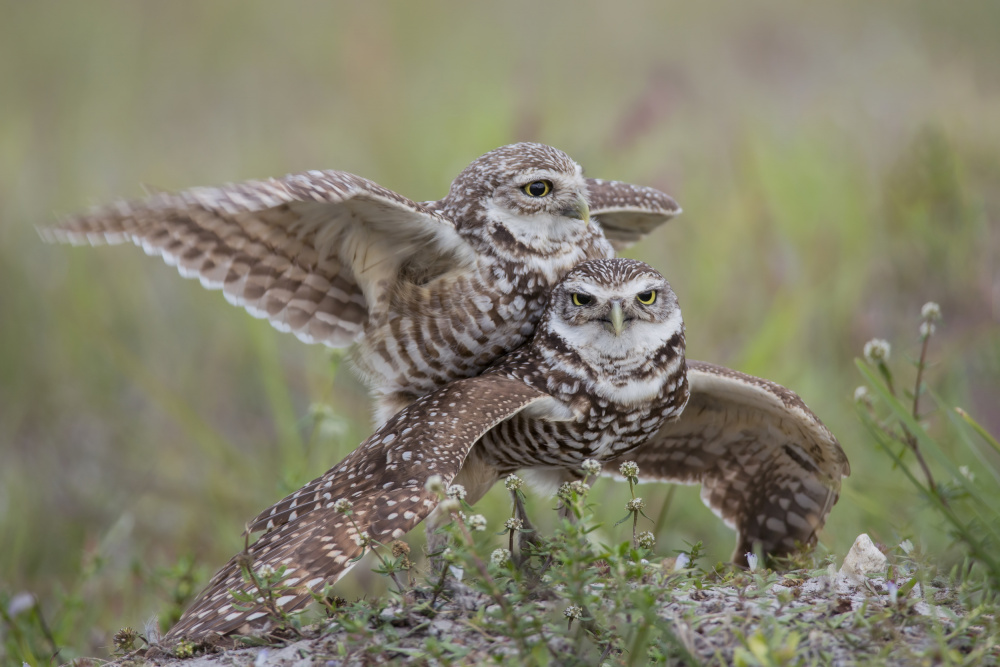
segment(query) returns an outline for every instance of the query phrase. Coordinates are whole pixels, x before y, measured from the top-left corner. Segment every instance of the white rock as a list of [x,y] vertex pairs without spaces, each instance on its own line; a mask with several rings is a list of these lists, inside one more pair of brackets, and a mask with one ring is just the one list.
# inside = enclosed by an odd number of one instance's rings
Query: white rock
[[887,558],[874,544],[867,534],[860,534],[851,549],[845,558],[839,573],[840,575],[855,578],[861,578],[868,574],[878,573],[884,571],[887,565]]
[[387,622],[397,621],[405,617],[405,613],[401,607],[393,606],[388,606],[379,613],[380,620]]

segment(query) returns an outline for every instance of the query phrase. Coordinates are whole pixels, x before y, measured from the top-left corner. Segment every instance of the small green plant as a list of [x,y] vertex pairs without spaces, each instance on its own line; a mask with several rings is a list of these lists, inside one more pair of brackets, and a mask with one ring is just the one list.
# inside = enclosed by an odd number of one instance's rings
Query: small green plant
[[121,629],[114,635],[112,640],[114,649],[114,654],[118,656],[123,656],[128,654],[140,647],[140,641],[145,645],[149,644],[148,639],[132,628],[127,626]]
[[[648,519],[644,512],[645,504],[641,497],[635,496],[635,488],[638,483],[638,474],[639,470],[637,464],[633,462],[623,462],[620,467],[619,472],[628,482],[632,498],[626,505],[627,515],[615,524],[616,526],[632,518],[632,539],[633,545],[638,547],[640,543],[640,535],[637,531],[638,525],[638,519],[640,515]],[[653,534],[645,530],[642,534],[644,542],[648,544],[647,549],[652,547]]]
[[[922,308],[919,328],[920,354],[914,361],[915,373],[914,389],[900,392],[889,364],[891,347],[886,340],[873,339],[864,346],[864,360],[857,360],[856,365],[867,383],[856,390],[855,397],[860,417],[876,443],[903,473],[925,501],[938,515],[957,544],[961,546],[968,559],[963,574],[980,580],[992,591],[1000,590],[1000,470],[996,463],[1000,450],[997,440],[961,408],[949,406],[925,386],[924,377],[928,364],[928,349],[942,315],[936,303],[927,303]],[[933,414],[948,419],[944,437],[932,437],[926,420]],[[976,458],[978,464],[976,472],[959,462],[958,441]],[[933,411],[925,413],[921,410],[921,397],[929,395],[933,402]],[[911,455],[918,465],[920,474],[911,471],[907,458]],[[938,471],[942,481],[936,479],[932,468]]]
[[743,645],[735,649],[733,664],[739,667],[781,667],[800,663],[798,656],[798,647],[802,637],[799,633],[778,623],[770,623],[768,628],[761,628],[757,630],[743,640]]
[[358,562],[369,550],[374,553],[380,564],[374,571],[389,577],[396,586],[396,592],[404,596],[409,587],[400,580],[399,573],[408,570],[410,566],[408,546],[396,540],[391,548],[393,560],[387,559],[379,549],[383,544],[371,538],[366,531],[361,530],[354,518],[353,505],[348,499],[341,499],[336,502],[334,507],[335,511],[344,515],[351,524],[358,538],[362,551],[352,562]]
[[31,593],[23,592],[9,597],[0,592],[0,618],[3,622],[3,635],[5,652],[9,655],[17,656],[24,662],[30,664],[48,664],[57,660],[60,653],[60,645],[37,600]]
[[287,630],[297,635],[299,627],[298,613],[285,611],[276,601],[291,588],[282,584],[285,577],[286,568],[282,566],[276,569],[266,563],[254,568],[244,552],[237,560],[243,579],[250,590],[230,589],[229,593],[233,600],[233,608],[242,611],[249,611],[264,607],[270,620],[276,624],[278,630]]

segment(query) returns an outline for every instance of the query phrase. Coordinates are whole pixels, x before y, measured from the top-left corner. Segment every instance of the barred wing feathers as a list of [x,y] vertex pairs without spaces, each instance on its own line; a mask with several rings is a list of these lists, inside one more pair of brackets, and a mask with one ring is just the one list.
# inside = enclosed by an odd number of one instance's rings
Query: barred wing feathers
[[590,213],[600,223],[605,235],[617,252],[640,240],[659,226],[680,214],[682,210],[675,200],[668,195],[656,189],[622,182],[597,179],[587,179]]
[[151,255],[160,255],[186,277],[199,279],[208,289],[222,289],[227,300],[258,317],[267,319],[279,330],[292,332],[302,340],[340,347],[351,344],[362,331],[372,307],[406,264],[409,270],[441,273],[474,262],[472,250],[458,234],[451,221],[427,208],[360,176],[338,171],[309,171],[280,178],[157,194],[143,200],[111,204],[40,230],[45,240],[77,244],[114,244],[131,241]]

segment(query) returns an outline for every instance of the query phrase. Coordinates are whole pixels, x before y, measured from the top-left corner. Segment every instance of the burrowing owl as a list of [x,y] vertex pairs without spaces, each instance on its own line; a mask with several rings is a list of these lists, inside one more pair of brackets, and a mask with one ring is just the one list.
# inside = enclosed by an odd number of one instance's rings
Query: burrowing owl
[[580,260],[613,257],[615,246],[627,245],[681,211],[675,202],[662,192],[629,184],[584,178],[581,167],[559,150],[541,144],[521,143],[498,148],[473,161],[454,181],[445,199],[419,204],[361,177],[337,171],[312,171],[274,179],[153,196],[143,201],[116,203],[42,231],[46,239],[93,244],[132,241],[212,289],[222,289],[227,299],[303,340],[339,347],[355,344],[355,365],[376,396],[376,423],[380,423],[412,400],[454,379],[477,375],[497,358],[530,337],[551,287]]
[[[503,474],[524,469],[559,478],[578,473],[582,461],[589,458],[608,463],[624,457],[638,460],[645,476],[705,484],[704,500],[740,531],[739,544],[777,545],[773,553],[785,552],[794,540],[811,545],[837,495],[848,464],[836,440],[794,394],[773,384],[713,366],[694,363],[691,382],[685,359],[684,327],[677,300],[665,279],[650,266],[634,260],[589,260],[568,273],[554,289],[531,342],[508,355],[479,376],[451,382],[404,408],[332,470],[253,519],[249,531],[266,531],[241,557],[253,567],[286,567],[284,585],[293,588],[276,602],[287,611],[303,606],[314,592],[344,576],[362,552],[360,532],[382,543],[401,536],[432,513],[439,500],[425,485],[432,475],[464,484],[472,504]],[[167,637],[207,639],[262,623],[268,614],[261,608],[242,611],[233,607],[229,589],[246,589],[236,557],[220,571]],[[351,521],[338,511],[338,501],[353,504]]]

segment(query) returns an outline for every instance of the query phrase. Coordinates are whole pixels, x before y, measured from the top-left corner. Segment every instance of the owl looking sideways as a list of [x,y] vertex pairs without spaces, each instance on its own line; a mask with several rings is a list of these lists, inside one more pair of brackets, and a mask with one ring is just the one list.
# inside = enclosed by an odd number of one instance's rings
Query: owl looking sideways
[[582,168],[560,150],[540,144],[520,143],[495,149],[472,162],[454,181],[445,199],[419,204],[354,174],[334,171],[312,171],[269,180],[155,195],[143,201],[115,203],[42,230],[44,239],[82,244],[133,242],[212,289],[222,289],[226,299],[307,342],[352,348],[354,366],[375,396],[377,425],[420,396],[456,379],[478,375],[498,357],[522,344],[532,334],[548,293],[561,277],[582,260],[613,257],[615,248],[627,246],[681,211],[672,198],[654,189],[583,177]]

